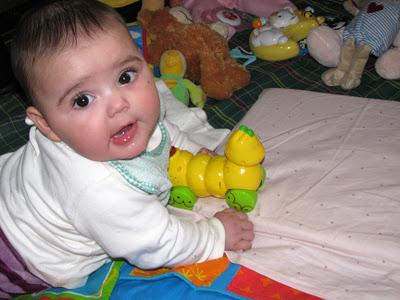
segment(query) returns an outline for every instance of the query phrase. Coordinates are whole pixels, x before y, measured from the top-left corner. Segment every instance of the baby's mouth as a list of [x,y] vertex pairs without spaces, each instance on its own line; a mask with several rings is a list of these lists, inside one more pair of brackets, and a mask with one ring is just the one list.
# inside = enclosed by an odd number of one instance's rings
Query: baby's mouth
[[132,123],[122,128],[116,133],[112,136],[112,140],[114,144],[121,145],[123,145],[129,142],[134,136],[136,132],[137,128],[137,124],[136,123]]

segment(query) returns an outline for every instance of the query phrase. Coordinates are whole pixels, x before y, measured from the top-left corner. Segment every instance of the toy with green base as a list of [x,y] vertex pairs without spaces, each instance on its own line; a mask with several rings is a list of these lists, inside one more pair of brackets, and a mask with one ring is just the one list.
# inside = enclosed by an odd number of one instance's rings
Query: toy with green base
[[230,137],[225,145],[224,155],[218,155],[214,156],[209,154],[199,153],[195,155],[189,152],[175,148],[171,150],[168,173],[173,186],[171,193],[169,204],[176,207],[191,210],[194,206],[198,197],[203,197],[212,196],[226,199],[228,206],[243,212],[249,212],[254,209],[257,199],[257,191],[265,185],[266,173],[262,164],[265,154],[265,149],[256,134],[245,125],[241,125]]

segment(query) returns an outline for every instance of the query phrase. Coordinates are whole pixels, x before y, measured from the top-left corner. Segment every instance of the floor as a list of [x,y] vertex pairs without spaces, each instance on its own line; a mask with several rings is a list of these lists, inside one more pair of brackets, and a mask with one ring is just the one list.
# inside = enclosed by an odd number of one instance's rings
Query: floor
[[30,7],[32,2],[28,2],[25,0],[9,1],[1,0],[0,9],[0,94],[7,93],[14,89],[17,89],[18,87],[15,80],[11,70],[10,61],[8,50],[9,44],[16,25],[19,19],[26,10]]

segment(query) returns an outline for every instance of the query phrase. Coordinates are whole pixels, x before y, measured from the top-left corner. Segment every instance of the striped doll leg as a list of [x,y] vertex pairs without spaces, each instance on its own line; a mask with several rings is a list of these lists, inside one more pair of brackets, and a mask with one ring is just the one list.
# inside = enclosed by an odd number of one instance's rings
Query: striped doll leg
[[351,65],[348,71],[342,80],[341,84],[340,84],[343,89],[348,90],[352,89],[360,85],[363,72],[366,64],[369,58],[372,48],[368,45],[362,45],[357,47],[355,52],[353,58]]
[[344,42],[342,47],[338,66],[336,68],[332,68],[328,70],[322,74],[322,79],[324,83],[328,86],[337,86],[341,85],[342,80],[352,64],[353,56],[355,52],[355,44],[353,39],[349,39]]

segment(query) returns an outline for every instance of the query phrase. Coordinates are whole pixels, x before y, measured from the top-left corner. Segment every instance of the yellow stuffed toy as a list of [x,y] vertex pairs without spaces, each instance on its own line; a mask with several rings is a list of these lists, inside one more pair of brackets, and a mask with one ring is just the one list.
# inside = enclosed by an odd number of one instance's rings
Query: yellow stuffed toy
[[126,22],[130,23],[136,21],[138,13],[142,10],[145,9],[152,11],[158,10],[163,8],[166,2],[162,0],[99,0],[102,2],[116,9],[122,16]]
[[185,78],[184,77],[186,73],[187,64],[185,58],[181,52],[177,50],[166,50],[161,56],[159,69],[160,67],[161,78],[166,84],[177,99],[186,105],[189,105],[189,99],[197,107],[203,108],[206,101],[206,96],[200,86],[196,85],[191,81]]

